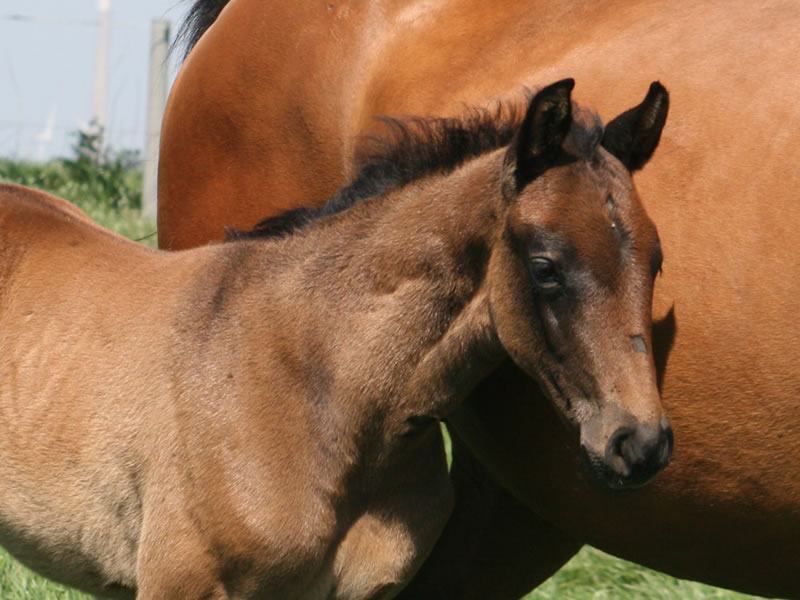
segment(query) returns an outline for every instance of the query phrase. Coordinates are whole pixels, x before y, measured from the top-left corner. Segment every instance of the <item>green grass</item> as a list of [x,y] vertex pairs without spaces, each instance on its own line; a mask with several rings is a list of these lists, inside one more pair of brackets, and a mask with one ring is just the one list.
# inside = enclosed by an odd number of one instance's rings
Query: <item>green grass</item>
[[[138,211],[141,194],[141,174],[119,159],[102,168],[93,167],[78,150],[79,158],[40,164],[20,163],[0,160],[0,179],[43,189],[73,202],[98,223],[132,239],[142,238],[155,232],[155,225],[140,218]],[[549,580],[525,598],[525,600],[591,600],[618,599],[709,600],[713,599],[740,600],[752,597],[670,577],[615,558],[587,546]],[[86,600],[91,597],[54,584],[29,571],[0,548],[0,600]],[[142,243],[155,246],[155,238],[151,236]]]
[[0,549],[0,599],[8,600],[90,600],[92,597],[51,582],[35,574],[10,557],[4,550]]
[[587,545],[552,577],[533,592],[527,595],[524,600],[612,600],[616,599],[657,600],[740,600],[757,598],[751,596],[675,578],[611,556]]
[[[610,556],[590,547],[586,547],[551,578],[535,591],[525,596],[525,600],[611,600],[620,599],[643,600],[744,600],[753,597],[671,577]],[[15,561],[0,548],[0,599],[9,600],[90,600],[90,596],[54,584],[36,575]]]

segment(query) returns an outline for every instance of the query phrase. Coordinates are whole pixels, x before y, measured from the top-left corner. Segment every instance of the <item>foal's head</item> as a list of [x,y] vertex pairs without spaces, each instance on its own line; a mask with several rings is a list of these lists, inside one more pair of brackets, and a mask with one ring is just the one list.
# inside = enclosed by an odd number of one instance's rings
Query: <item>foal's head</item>
[[[614,488],[644,484],[669,462],[673,439],[659,400],[651,346],[651,304],[654,278],[660,270],[661,256],[656,229],[646,214],[633,186],[631,172],[643,166],[656,148],[667,115],[668,97],[662,85],[654,83],[642,104],[619,116],[604,128],[590,112],[573,112],[570,96],[573,80],[565,80],[543,89],[533,97],[523,119],[500,123],[479,117],[465,124],[454,120],[416,121],[428,143],[420,145],[408,129],[396,123],[402,144],[363,168],[357,179],[320,208],[302,208],[265,220],[251,233],[234,233],[234,237],[267,237],[287,234],[320,218],[344,211],[355,202],[400,188],[424,174],[444,172],[443,185],[466,209],[477,204],[499,208],[489,223],[481,222],[492,239],[485,276],[491,322],[504,349],[549,395],[560,414],[579,430],[581,445],[599,482]],[[455,167],[462,164],[475,177],[449,177]],[[470,169],[465,164],[481,154],[480,168]],[[428,234],[425,223],[415,222],[419,229]]]
[[568,79],[543,89],[532,99],[522,125],[505,153],[502,182],[506,211],[502,238],[489,264],[491,316],[501,342],[514,361],[541,384],[562,416],[579,430],[581,445],[598,480],[611,488],[641,485],[669,463],[673,437],[659,399],[651,346],[651,304],[654,280],[660,269],[662,257],[656,229],[648,217],[632,183],[631,172],[643,166],[657,146],[668,108],[667,91],[655,82],[642,104],[617,117],[603,130],[592,115],[574,112],[569,96],[574,83]]

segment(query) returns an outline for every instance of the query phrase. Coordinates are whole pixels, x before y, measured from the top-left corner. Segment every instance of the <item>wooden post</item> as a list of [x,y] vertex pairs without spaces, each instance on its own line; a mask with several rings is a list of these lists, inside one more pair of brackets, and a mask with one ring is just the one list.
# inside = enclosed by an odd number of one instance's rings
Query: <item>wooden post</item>
[[169,22],[163,19],[153,19],[151,26],[150,62],[149,79],[149,90],[147,110],[147,127],[143,168],[142,212],[145,217],[155,219],[157,212],[157,178],[158,156],[161,122],[166,103],[168,82],[168,55],[170,31]]
[[110,18],[111,0],[98,0],[99,22],[94,79],[92,113],[88,133],[95,133],[99,136],[97,146],[99,155],[95,158],[99,164],[103,162],[106,137],[107,117],[108,65],[111,23]]

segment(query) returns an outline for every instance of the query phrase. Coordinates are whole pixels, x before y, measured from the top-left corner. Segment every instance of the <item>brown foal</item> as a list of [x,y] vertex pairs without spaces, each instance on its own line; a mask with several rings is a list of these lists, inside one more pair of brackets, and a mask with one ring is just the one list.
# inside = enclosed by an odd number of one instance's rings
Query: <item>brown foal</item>
[[642,104],[602,127],[596,115],[571,106],[571,79],[541,89],[521,111],[476,112],[468,121],[421,121],[399,126],[395,144],[321,210],[300,210],[271,220],[227,243],[179,252],[151,251],[101,229],[62,200],[14,185],[0,187],[0,329],[0,540],[15,556],[45,575],[101,595],[146,598],[390,598],[402,588],[429,553],[452,509],[452,496],[439,424],[507,356],[539,382],[580,441],[591,473],[601,484],[615,488],[643,484],[668,463],[673,441],[657,392],[650,333],[652,286],[661,262],[657,234],[634,189],[629,170],[643,166],[657,145],[668,107],[666,91],[655,83]]

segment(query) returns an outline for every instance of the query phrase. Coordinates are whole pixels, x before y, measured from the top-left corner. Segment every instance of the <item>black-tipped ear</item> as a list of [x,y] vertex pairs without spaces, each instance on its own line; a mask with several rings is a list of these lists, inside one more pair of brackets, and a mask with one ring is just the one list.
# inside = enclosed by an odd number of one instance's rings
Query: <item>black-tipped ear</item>
[[666,89],[657,81],[651,84],[646,97],[641,104],[623,113],[614,119],[606,126],[602,144],[607,150],[615,156],[631,171],[641,169],[650,158],[658,144],[667,116],[669,105],[669,95]]
[[510,145],[505,163],[513,167],[516,189],[520,189],[552,165],[561,152],[561,147],[572,122],[572,108],[570,95],[574,85],[574,79],[566,79],[550,85],[540,90],[531,101],[519,131]]

